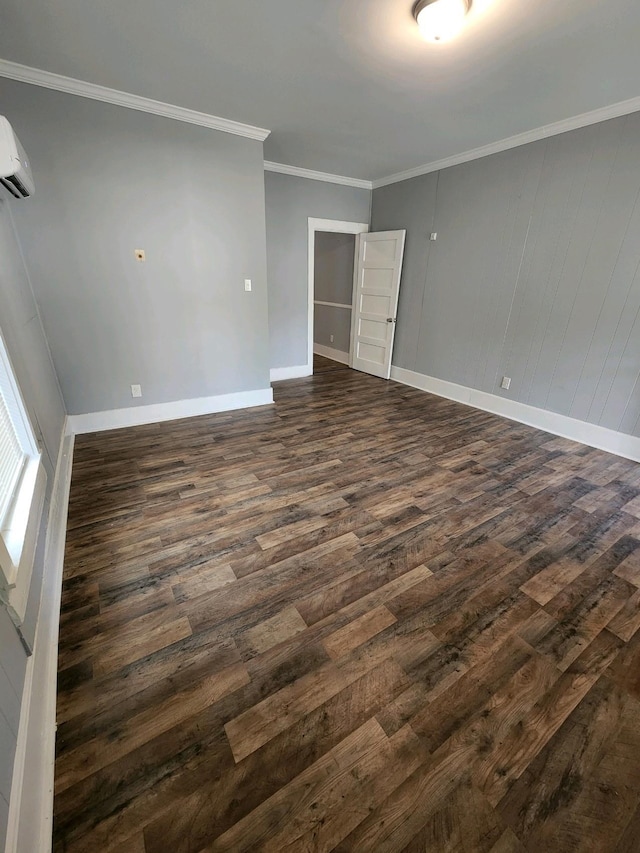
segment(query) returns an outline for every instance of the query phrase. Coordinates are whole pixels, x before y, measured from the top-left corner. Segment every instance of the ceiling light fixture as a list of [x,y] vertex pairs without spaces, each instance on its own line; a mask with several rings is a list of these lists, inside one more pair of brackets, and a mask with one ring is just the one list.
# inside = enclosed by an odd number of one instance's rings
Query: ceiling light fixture
[[423,35],[428,40],[434,42],[448,41],[458,35],[464,25],[464,21],[471,5],[471,0],[418,0],[413,11],[414,16]]

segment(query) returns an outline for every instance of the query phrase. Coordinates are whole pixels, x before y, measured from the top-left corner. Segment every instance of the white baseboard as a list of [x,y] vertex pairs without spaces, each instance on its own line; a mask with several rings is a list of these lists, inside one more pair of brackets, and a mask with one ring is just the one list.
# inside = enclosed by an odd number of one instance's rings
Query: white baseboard
[[22,701],[7,832],[6,853],[50,853],[52,844],[58,642],[63,567],[74,438],[64,430],[56,467],[47,526],[41,599],[33,653],[28,660]]
[[349,364],[349,353],[345,352],[329,347],[315,343],[313,345],[313,353],[344,364]]
[[406,385],[438,395],[545,431],[640,463],[640,438],[498,396],[398,367],[392,366],[391,378]]
[[275,368],[271,368],[270,373],[270,381],[272,382],[304,377],[312,375],[312,369],[308,364],[296,366]]
[[69,415],[68,420],[68,427],[73,434],[81,434],[148,424],[233,410],[267,405],[273,403],[273,393],[271,388],[155,404],[131,407],[77,415]]

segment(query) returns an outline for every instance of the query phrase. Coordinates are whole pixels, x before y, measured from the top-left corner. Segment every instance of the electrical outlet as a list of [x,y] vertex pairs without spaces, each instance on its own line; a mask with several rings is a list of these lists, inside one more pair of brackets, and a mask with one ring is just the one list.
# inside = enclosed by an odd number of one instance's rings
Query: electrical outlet
[[131,387],[131,396],[134,398],[138,398],[142,397],[142,392],[141,385],[139,384],[132,384]]
[[330,336],[330,342],[333,343],[334,341],[334,336],[332,333]]
[[505,390],[510,390],[511,378],[506,376],[503,376],[501,384],[501,388]]
[[135,249],[134,252],[135,259],[139,262],[145,262],[146,260],[146,255],[145,250],[141,249]]
[[252,281],[249,279],[245,279],[244,282],[244,287],[245,291],[250,292],[252,289]]

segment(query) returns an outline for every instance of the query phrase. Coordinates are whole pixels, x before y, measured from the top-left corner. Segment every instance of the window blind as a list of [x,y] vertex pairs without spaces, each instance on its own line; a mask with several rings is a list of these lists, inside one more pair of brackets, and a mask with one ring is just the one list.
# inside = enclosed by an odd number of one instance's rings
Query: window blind
[[26,458],[13,422],[8,393],[8,381],[0,363],[0,524],[2,523],[12,498]]

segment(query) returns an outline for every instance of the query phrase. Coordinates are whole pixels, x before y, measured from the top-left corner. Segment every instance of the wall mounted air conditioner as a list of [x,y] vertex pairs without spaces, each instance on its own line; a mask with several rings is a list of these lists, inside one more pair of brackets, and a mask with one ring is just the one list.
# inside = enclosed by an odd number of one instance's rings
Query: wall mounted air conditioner
[[27,156],[19,140],[5,116],[0,116],[0,183],[16,198],[25,198],[31,196],[35,190],[34,182]]

